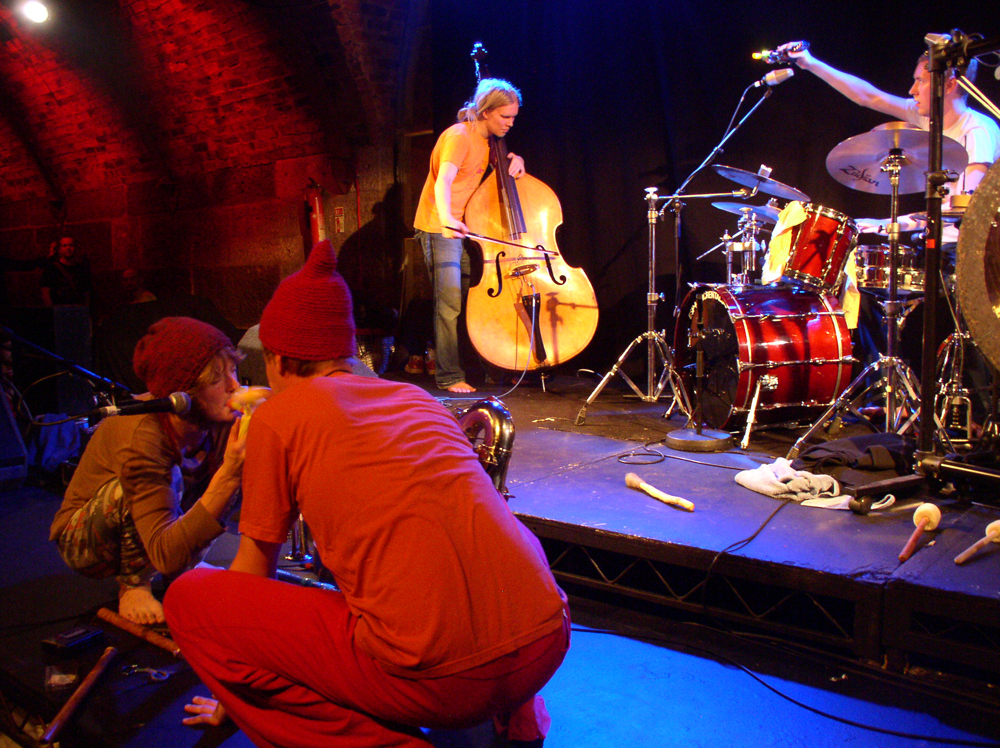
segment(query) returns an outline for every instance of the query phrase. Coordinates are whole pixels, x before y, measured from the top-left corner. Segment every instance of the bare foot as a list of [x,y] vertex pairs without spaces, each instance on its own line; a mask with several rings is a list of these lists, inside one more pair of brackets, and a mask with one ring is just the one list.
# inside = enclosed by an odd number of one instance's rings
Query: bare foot
[[119,614],[129,620],[142,625],[150,625],[166,622],[162,605],[153,595],[149,584],[137,587],[120,587],[119,596]]
[[464,381],[453,384],[447,387],[445,391],[456,393],[467,393],[476,392],[475,388]]

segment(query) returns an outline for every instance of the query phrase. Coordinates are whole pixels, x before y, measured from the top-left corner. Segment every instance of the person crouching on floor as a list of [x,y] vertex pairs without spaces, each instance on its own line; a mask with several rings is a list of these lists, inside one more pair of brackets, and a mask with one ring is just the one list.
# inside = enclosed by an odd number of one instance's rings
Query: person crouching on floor
[[51,527],[50,538],[58,544],[63,559],[74,570],[96,579],[115,575],[119,582],[119,614],[141,625],[165,621],[161,603],[153,595],[150,582],[157,571],[168,579],[199,563],[212,541],[224,532],[224,522],[240,487],[245,445],[233,425],[238,415],[226,403],[238,386],[235,369],[240,356],[226,335],[211,325],[186,317],[169,317],[154,323],[136,346],[132,366],[153,397],[167,397],[176,391],[190,394],[191,410],[183,415],[161,413],[110,417],[97,427],[82,456]]
[[[538,692],[560,666],[569,645],[569,617],[565,597],[552,576],[539,541],[517,520],[486,474],[456,419],[434,398],[415,385],[353,375],[348,360],[356,348],[351,296],[329,241],[317,243],[303,269],[283,280],[264,311],[259,330],[272,394],[249,423],[238,551],[228,571],[195,569],[176,579],[163,600],[170,629],[184,656],[218,700],[196,697],[186,724],[219,724],[227,713],[257,746],[430,746],[420,728],[468,728],[491,718],[512,744],[522,741],[540,745],[550,721]],[[300,586],[274,580],[280,548],[301,512],[323,565],[333,574],[340,591]]]

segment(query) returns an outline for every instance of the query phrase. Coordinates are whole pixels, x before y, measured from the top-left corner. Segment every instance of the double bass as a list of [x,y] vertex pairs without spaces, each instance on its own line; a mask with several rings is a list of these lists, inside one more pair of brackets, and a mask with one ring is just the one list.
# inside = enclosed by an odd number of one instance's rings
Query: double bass
[[[555,231],[562,222],[561,204],[552,189],[527,173],[516,180],[508,174],[508,155],[504,139],[490,135],[490,163],[492,170],[467,203],[465,221],[481,250],[484,264],[481,281],[469,289],[466,316],[470,341],[482,357],[492,365],[511,371],[545,369],[564,363],[584,349],[592,339],[598,323],[598,307],[594,290],[584,271],[566,263],[556,245]],[[473,51],[479,69],[481,44]]]

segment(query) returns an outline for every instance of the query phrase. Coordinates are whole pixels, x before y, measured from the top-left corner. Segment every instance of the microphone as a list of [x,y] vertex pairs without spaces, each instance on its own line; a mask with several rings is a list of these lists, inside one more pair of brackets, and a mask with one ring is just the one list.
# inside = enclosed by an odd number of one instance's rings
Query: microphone
[[667,494],[657,489],[642,481],[640,477],[634,473],[628,473],[626,476],[626,483],[628,487],[637,489],[660,501],[668,504],[677,506],[691,512],[694,512],[694,504],[685,499]]
[[756,88],[765,85],[772,87],[777,85],[794,76],[795,72],[794,68],[783,68],[768,72],[762,79],[754,83],[752,87]]
[[790,63],[793,59],[789,55],[795,52],[801,52],[809,49],[809,42],[805,41],[800,41],[783,49],[773,50],[764,50],[752,53],[752,59],[757,60],[761,60],[768,64],[785,64]]
[[129,401],[119,405],[114,405],[98,408],[90,412],[87,416],[95,418],[101,418],[120,415],[138,415],[150,413],[172,413],[178,415],[183,415],[191,409],[191,400],[189,394],[182,392],[176,392],[167,397],[149,400],[139,400]]

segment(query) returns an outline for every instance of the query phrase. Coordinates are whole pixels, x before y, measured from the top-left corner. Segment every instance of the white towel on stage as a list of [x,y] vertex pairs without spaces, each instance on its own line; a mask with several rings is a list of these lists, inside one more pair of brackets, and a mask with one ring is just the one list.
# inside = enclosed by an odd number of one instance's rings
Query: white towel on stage
[[789,460],[779,457],[773,463],[738,472],[735,477],[737,483],[756,492],[777,498],[788,499],[799,502],[814,499],[825,499],[839,498],[841,494],[840,486],[832,476],[820,475],[793,469]]

